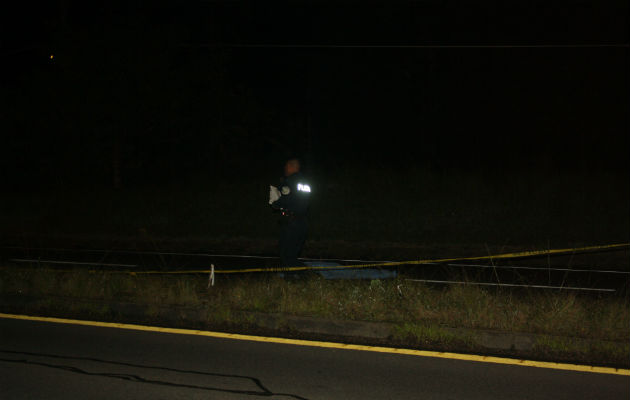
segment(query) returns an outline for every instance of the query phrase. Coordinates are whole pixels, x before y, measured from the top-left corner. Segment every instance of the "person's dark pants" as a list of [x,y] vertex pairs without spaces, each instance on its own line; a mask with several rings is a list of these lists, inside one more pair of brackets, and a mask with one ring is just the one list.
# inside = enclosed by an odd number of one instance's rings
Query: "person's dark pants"
[[300,253],[306,237],[307,227],[306,219],[302,217],[285,217],[282,222],[279,242],[280,248],[281,267],[285,268],[304,265],[297,259]]

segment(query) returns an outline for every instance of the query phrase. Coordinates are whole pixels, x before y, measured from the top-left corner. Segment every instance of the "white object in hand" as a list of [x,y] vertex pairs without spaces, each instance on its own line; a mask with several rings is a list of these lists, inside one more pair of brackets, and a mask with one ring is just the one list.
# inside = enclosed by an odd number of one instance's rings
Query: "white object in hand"
[[269,199],[269,203],[270,205],[276,201],[281,197],[281,194],[277,187],[270,185]]

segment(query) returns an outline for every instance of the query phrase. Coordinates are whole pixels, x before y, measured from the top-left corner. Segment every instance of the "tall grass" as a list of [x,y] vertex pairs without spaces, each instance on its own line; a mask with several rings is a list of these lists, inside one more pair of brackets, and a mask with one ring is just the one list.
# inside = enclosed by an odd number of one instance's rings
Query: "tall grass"
[[630,340],[630,300],[626,297],[600,297],[563,292],[520,291],[488,289],[470,286],[431,287],[421,283],[399,280],[347,281],[329,281],[315,276],[295,281],[288,281],[273,275],[223,278],[213,287],[207,288],[207,276],[191,276],[135,275],[108,273],[62,272],[44,269],[16,270],[0,269],[0,289],[2,295],[65,296],[76,298],[110,301],[126,301],[154,307],[176,305],[194,307],[207,307],[210,319],[227,323],[234,313],[246,311],[275,313],[349,320],[378,321],[406,324],[420,323],[424,326],[483,329],[511,332],[526,332],[609,340]]

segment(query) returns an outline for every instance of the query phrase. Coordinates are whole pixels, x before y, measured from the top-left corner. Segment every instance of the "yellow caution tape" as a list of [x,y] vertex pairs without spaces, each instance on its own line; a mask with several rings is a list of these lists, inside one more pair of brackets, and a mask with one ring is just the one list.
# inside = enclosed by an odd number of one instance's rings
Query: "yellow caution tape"
[[[438,259],[413,260],[407,261],[359,264],[338,266],[304,266],[281,268],[251,268],[232,270],[214,270],[214,274],[231,274],[265,272],[290,272],[314,270],[328,270],[393,267],[393,266],[414,265],[431,264],[462,261],[472,261],[501,259],[522,258],[546,255],[556,255],[605,250],[626,248],[630,248],[630,243],[625,243],[621,244],[614,244],[564,249],[556,249],[529,251],[482,256]],[[136,274],[180,274],[211,273],[211,270],[189,270],[185,271],[137,271]]]
[[[483,256],[433,259],[416,260],[389,262],[357,264],[351,265],[327,266],[303,266],[280,268],[266,268],[262,267],[228,270],[209,269],[199,270],[155,271],[139,271],[119,270],[115,271],[107,270],[88,270],[92,272],[123,273],[134,275],[149,274],[233,274],[267,272],[288,272],[349,269],[372,268],[377,268],[412,265],[435,264],[451,262],[466,261],[494,260],[533,257],[548,255],[554,255],[571,254],[616,249],[630,248],[630,243],[623,243],[619,244],[614,244],[582,247],[578,248],[553,249],[517,252]],[[61,272],[63,270],[51,270]]]

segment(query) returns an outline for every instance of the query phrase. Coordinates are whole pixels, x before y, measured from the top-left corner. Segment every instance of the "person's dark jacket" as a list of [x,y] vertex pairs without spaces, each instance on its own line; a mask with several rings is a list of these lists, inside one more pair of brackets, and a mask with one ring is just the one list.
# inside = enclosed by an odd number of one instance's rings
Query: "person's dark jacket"
[[311,187],[300,172],[282,178],[278,188],[283,196],[271,205],[276,209],[281,209],[291,215],[302,217],[306,215],[309,205],[311,193]]

